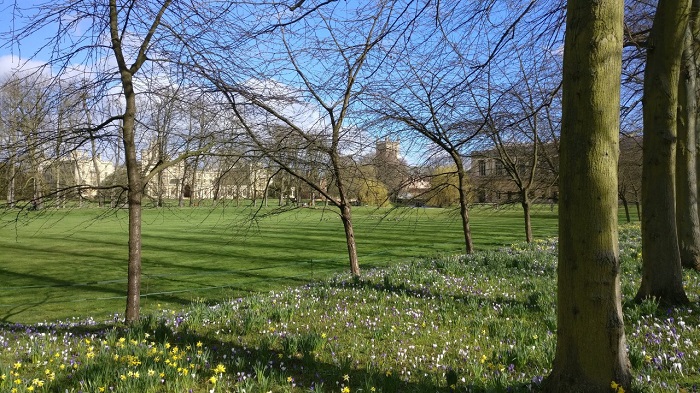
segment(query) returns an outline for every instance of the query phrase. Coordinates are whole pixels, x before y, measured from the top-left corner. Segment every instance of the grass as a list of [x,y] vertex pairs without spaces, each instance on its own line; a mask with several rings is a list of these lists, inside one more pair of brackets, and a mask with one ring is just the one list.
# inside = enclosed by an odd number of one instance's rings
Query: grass
[[[272,208],[260,210],[253,218],[254,209],[248,208],[223,208],[145,209],[143,216],[143,260],[142,307],[145,312],[154,312],[164,308],[178,309],[196,299],[209,303],[257,292],[262,293],[292,285],[299,285],[347,270],[348,265],[342,225],[334,209],[299,209],[279,213]],[[25,323],[88,317],[103,319],[124,310],[127,268],[127,217],[125,210],[75,209],[62,211],[21,212],[7,211],[0,216],[0,245],[2,264],[0,268],[3,284],[0,288],[0,321]],[[355,208],[354,219],[361,268],[392,265],[398,261],[444,253],[459,253],[464,244],[456,210],[413,208],[390,210]],[[471,223],[475,246],[480,249],[491,249],[523,239],[521,210],[515,206],[497,210],[477,206],[471,212]],[[535,236],[542,238],[556,234],[556,215],[545,205],[534,210],[533,223]]]
[[[179,309],[163,309],[146,317],[140,324],[127,330],[117,320],[99,321],[92,319],[28,325],[6,324],[0,328],[0,392],[43,392],[301,392],[535,392],[550,370],[555,346],[556,241],[542,240],[530,245],[521,243],[468,256],[448,256],[416,259],[369,270],[357,281],[344,272],[318,282],[214,303],[198,302]],[[639,227],[625,225],[619,235],[625,320],[629,353],[634,375],[633,392],[697,392],[700,381],[700,310],[696,304],[700,286],[700,275],[685,271],[686,290],[694,303],[689,307],[662,310],[653,300],[637,305],[630,302],[639,284],[640,244]]]

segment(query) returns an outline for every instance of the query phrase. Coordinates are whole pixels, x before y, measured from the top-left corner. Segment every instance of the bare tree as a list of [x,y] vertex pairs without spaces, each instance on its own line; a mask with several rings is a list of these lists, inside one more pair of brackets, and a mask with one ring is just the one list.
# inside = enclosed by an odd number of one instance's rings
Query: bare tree
[[[360,275],[352,218],[352,203],[343,174],[347,170],[345,158],[361,149],[360,130],[353,119],[359,95],[365,87],[363,77],[373,69],[363,69],[379,43],[405,23],[397,18],[407,9],[405,4],[382,3],[358,6],[331,4],[321,8],[304,3],[294,10],[290,20],[296,20],[295,15],[304,15],[303,23],[288,23],[285,19],[257,35],[255,43],[247,53],[249,59],[241,61],[251,64],[244,80],[240,74],[228,72],[227,68],[234,57],[230,48],[236,46],[239,26],[222,17],[211,33],[226,39],[217,39],[215,45],[205,38],[193,39],[183,39],[190,46],[186,63],[198,65],[198,70],[226,99],[231,109],[247,133],[255,149],[337,207],[345,233],[351,274]],[[308,160],[323,159],[304,167],[326,164],[325,177],[310,176],[309,172],[299,169],[287,159],[287,152],[278,145],[279,137],[303,141],[302,147]],[[251,63],[257,58],[269,59],[263,64]],[[331,181],[335,185],[335,194],[330,193],[328,185]],[[279,129],[285,129],[286,135],[279,135]],[[255,51],[266,51],[258,56]]]
[[553,103],[559,99],[560,82],[558,76],[560,72],[559,59],[548,50],[541,51],[535,44],[525,48],[519,46],[523,44],[519,42],[510,49],[518,65],[517,72],[505,72],[499,82],[490,81],[492,73],[489,69],[485,78],[489,78],[486,105],[481,104],[477,98],[472,105],[478,109],[486,124],[485,133],[490,142],[487,157],[480,157],[479,152],[471,154],[473,159],[488,158],[495,160],[496,173],[481,178],[481,183],[490,183],[502,193],[514,190],[519,196],[519,201],[523,209],[525,236],[527,242],[533,241],[530,210],[532,205],[537,198],[535,192],[546,193],[545,197],[555,199],[551,192],[557,181],[556,170],[551,169],[556,166],[557,148],[557,130],[551,126],[560,122],[553,117],[555,112],[550,109],[559,107]]
[[[9,43],[20,45],[22,41],[48,29],[55,29],[56,33],[35,55],[38,61],[40,56],[47,55],[46,68],[51,68],[54,83],[58,84],[76,73],[80,73],[80,79],[95,87],[95,100],[104,100],[111,96],[120,96],[121,106],[119,113],[91,120],[96,124],[90,124],[78,132],[84,142],[90,141],[92,137],[84,138],[89,128],[93,133],[116,126],[119,132],[115,135],[120,142],[126,168],[127,184],[119,186],[127,190],[129,214],[129,251],[127,295],[125,320],[130,323],[138,320],[140,308],[141,248],[141,204],[144,193],[144,186],[162,170],[200,152],[182,152],[175,158],[160,163],[144,174],[138,154],[139,150],[137,134],[138,103],[136,98],[140,88],[139,76],[146,70],[152,73],[157,62],[149,61],[162,53],[155,44],[168,43],[160,29],[169,9],[173,8],[172,15],[184,30],[180,15],[196,15],[187,11],[191,2],[178,2],[174,6],[172,0],[166,0],[157,5],[130,0],[124,2],[112,0],[106,3],[94,0],[62,1],[48,1],[30,6],[25,10],[26,19],[17,22],[21,27],[6,34]],[[160,72],[168,72],[167,68],[162,67]],[[168,25],[175,25],[175,21],[169,21]],[[80,146],[79,140],[73,146]]]
[[[559,7],[543,9],[531,2],[525,7],[509,7],[503,4],[492,3],[488,4],[446,1],[428,9],[416,23],[421,28],[412,30],[400,47],[386,47],[386,56],[395,61],[394,67],[385,67],[378,78],[385,81],[377,83],[373,104],[376,114],[384,120],[383,124],[405,135],[404,139],[414,139],[417,135],[428,141],[426,148],[449,155],[457,175],[460,198],[460,213],[466,253],[472,253],[473,247],[469,219],[469,184],[467,179],[470,162],[467,158],[472,151],[484,146],[484,131],[488,129],[495,103],[498,99],[489,85],[489,70],[501,68],[507,75],[511,70],[505,65],[511,61],[507,49],[511,40],[518,41],[525,38],[524,30],[533,36],[540,36],[542,26],[557,26],[553,21],[560,11]],[[498,23],[494,23],[489,17],[499,12]],[[525,23],[532,29],[524,28]]]
[[620,137],[620,155],[618,163],[618,191],[619,197],[623,204],[627,222],[631,222],[631,216],[629,207],[629,203],[633,202],[637,209],[637,217],[641,220],[641,213],[639,207],[640,193],[641,189],[642,155],[642,141],[641,134],[633,135],[628,135],[622,134]]

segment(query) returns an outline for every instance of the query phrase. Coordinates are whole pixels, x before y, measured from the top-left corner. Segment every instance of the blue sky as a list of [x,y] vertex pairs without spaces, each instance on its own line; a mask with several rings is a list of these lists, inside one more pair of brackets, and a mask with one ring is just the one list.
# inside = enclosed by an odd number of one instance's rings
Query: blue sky
[[18,65],[20,61],[26,61],[34,57],[37,62],[44,62],[48,56],[34,55],[39,49],[54,32],[47,29],[39,30],[37,34],[23,40],[19,46],[16,42],[11,42],[7,40],[8,36],[13,30],[18,31],[22,26],[15,16],[30,15],[32,14],[25,9],[42,2],[34,0],[0,0],[0,32],[2,32],[2,41],[0,41],[0,73],[4,73]]

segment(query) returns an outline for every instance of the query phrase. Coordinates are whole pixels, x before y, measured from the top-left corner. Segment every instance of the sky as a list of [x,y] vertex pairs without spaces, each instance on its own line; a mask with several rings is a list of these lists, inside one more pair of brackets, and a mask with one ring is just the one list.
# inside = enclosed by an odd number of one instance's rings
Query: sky
[[35,60],[30,60],[33,54],[41,47],[48,31],[44,30],[39,32],[40,34],[23,41],[19,47],[16,43],[8,42],[6,34],[10,33],[20,27],[19,22],[15,20],[14,16],[19,16],[23,12],[19,9],[29,7],[38,2],[34,0],[0,0],[0,31],[3,34],[0,43],[0,74],[5,74],[17,66],[21,63],[29,61],[29,66],[35,66],[41,64],[47,57],[38,56]]
[[[0,0],[0,76],[15,68],[20,64],[25,64],[30,67],[35,67],[40,65],[50,57],[48,53],[37,53],[40,47],[46,43],[48,39],[55,36],[56,29],[46,28],[40,31],[27,39],[22,40],[21,45],[7,41],[7,34],[21,28],[18,21],[13,20],[13,16],[31,15],[23,10],[31,7],[36,4],[46,3],[51,0]],[[353,4],[351,0],[346,0],[348,4]]]

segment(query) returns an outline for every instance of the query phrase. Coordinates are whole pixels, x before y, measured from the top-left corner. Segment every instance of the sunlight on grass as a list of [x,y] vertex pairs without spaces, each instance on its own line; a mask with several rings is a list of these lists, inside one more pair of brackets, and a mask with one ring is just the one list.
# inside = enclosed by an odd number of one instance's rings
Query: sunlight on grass
[[[0,391],[139,392],[416,392],[535,391],[550,368],[555,346],[556,241],[542,239],[531,245],[523,244],[468,256],[448,256],[398,264],[369,271],[359,280],[343,273],[321,282],[210,304],[203,300],[181,310],[163,310],[148,316],[137,326],[128,330],[117,322],[119,317],[103,322],[91,320],[32,325],[6,324],[0,330]],[[630,357],[635,377],[633,392],[694,391],[700,376],[700,313],[696,305],[672,310],[660,309],[653,300],[635,306],[629,302],[639,283],[640,244],[638,226],[625,226],[620,235],[620,253],[623,265],[624,310]],[[698,273],[686,272],[685,282],[688,293],[695,301],[700,287]]]
[[[186,209],[146,209],[143,214],[142,279],[142,305],[145,311],[156,311],[162,307],[179,308],[197,298],[218,302],[228,299],[306,283],[348,270],[348,258],[342,224],[335,210],[301,208],[281,213],[272,208],[259,211],[246,208]],[[0,267],[3,283],[0,287],[0,322],[37,322],[77,316],[103,318],[124,310],[127,273],[127,212],[96,209],[27,212],[18,218],[15,211],[0,212],[0,246],[3,263]],[[365,269],[441,253],[459,253],[464,246],[458,217],[453,209],[429,209],[417,208],[387,209],[357,208],[354,213],[357,244],[361,268]],[[521,212],[516,208],[496,210],[481,208],[473,212],[474,243],[478,249],[496,248],[523,238],[512,229],[522,225]],[[556,215],[547,209],[534,222],[536,236],[553,236],[556,230]]]

